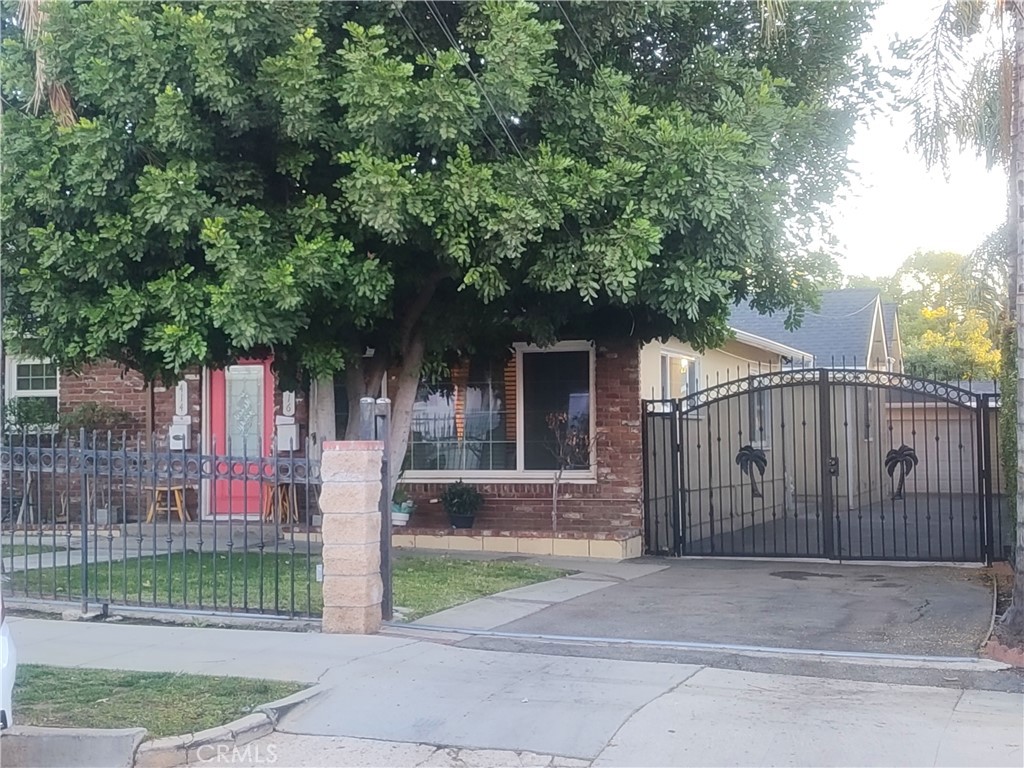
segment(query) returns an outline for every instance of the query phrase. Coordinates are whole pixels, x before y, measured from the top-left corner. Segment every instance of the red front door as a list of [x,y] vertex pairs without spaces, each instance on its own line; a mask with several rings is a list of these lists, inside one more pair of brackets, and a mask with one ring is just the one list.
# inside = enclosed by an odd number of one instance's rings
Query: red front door
[[[271,455],[274,424],[274,379],[269,360],[244,360],[225,369],[212,371],[210,382],[210,418],[211,450],[215,455],[233,458],[230,463],[236,473],[247,464],[243,459],[257,459]],[[229,479],[214,479],[212,513],[216,515],[258,515],[261,511],[261,483],[257,480]],[[218,463],[218,474],[227,471],[227,461]]]

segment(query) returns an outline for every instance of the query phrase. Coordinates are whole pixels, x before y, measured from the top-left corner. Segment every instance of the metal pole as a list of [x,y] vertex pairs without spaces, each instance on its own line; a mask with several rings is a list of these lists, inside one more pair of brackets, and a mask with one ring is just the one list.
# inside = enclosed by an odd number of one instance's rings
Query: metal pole
[[993,500],[991,438],[991,416],[992,412],[989,394],[982,394],[979,398],[979,405],[981,429],[979,439],[982,486],[981,490],[982,504],[981,514],[983,535],[982,540],[982,546],[985,564],[991,566],[993,561],[995,544],[993,533]]
[[821,522],[823,555],[827,558],[832,558],[834,551],[832,514],[833,510],[832,464],[831,397],[830,382],[827,368],[819,370],[819,423],[821,490],[822,517]]
[[360,399],[359,416],[359,434],[361,440],[375,440],[375,408],[376,400],[371,397],[364,397]]
[[391,509],[391,474],[394,470],[390,465],[390,431],[391,401],[387,398],[378,398],[375,403],[375,432],[377,439],[383,442],[382,480],[382,491],[380,501],[381,529],[381,576],[383,588],[382,607],[382,616],[384,620],[392,620],[393,614],[392,568],[391,544],[392,532]]
[[88,611],[88,567],[89,563],[88,552],[89,548],[88,533],[88,494],[89,486],[85,454],[86,432],[84,426],[80,429],[79,438],[78,453],[80,476],[80,530],[81,534],[80,561],[81,611],[85,615]]

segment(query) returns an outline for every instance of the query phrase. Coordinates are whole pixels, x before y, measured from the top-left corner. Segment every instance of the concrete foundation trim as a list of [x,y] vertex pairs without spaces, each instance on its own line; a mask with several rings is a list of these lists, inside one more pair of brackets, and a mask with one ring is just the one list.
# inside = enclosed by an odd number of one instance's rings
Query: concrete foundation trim
[[638,535],[620,539],[600,539],[566,538],[506,535],[497,536],[449,535],[442,530],[429,534],[415,534],[393,533],[392,546],[396,548],[459,551],[502,552],[535,556],[540,555],[597,559],[622,560],[640,557],[644,551],[642,537]]

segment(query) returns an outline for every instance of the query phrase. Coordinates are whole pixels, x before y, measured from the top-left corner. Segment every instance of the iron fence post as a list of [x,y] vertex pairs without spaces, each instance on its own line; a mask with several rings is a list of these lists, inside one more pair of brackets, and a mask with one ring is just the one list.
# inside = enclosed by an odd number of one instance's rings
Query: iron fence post
[[821,368],[818,374],[819,422],[821,494],[822,515],[821,519],[822,547],[824,557],[832,559],[834,552],[832,517],[834,505],[831,468],[832,446],[831,421],[831,393],[828,369]]
[[390,414],[390,400],[386,398],[378,398],[365,397],[360,399],[360,439],[365,440],[380,440],[384,443],[381,472],[381,494],[379,499],[380,525],[380,552],[381,558],[380,571],[383,589],[381,610],[383,619],[390,620],[393,615],[392,581],[391,574],[391,537],[389,448]]
[[380,502],[381,528],[381,574],[383,590],[382,599],[382,619],[387,620],[393,619],[393,604],[391,539],[392,531],[390,490],[391,486],[391,473],[398,470],[390,465],[390,435],[391,401],[387,398],[377,398],[375,405],[375,423],[377,439],[383,442],[382,478],[382,490]]
[[88,535],[88,474],[86,464],[86,453],[85,448],[86,432],[83,426],[79,433],[78,455],[80,478],[80,530],[81,536],[80,561],[81,611],[84,614],[88,612],[88,571],[89,563],[88,552],[89,548]]
[[684,542],[683,538],[685,507],[683,484],[681,478],[681,469],[682,455],[680,435],[682,414],[680,409],[681,401],[677,399],[672,401],[671,410],[671,422],[670,447],[669,452],[671,464],[671,479],[673,515],[672,519],[673,541],[672,550],[674,555],[681,556],[683,552]]
[[647,400],[641,400],[641,435],[642,469],[644,536],[646,553],[657,554],[656,547],[651,537],[652,516],[651,505],[651,484],[649,476],[650,470],[648,411]]
[[979,436],[979,457],[981,485],[981,510],[983,559],[989,567],[993,561],[994,546],[993,527],[993,497],[991,443],[991,410],[990,395],[982,393],[979,397],[979,408],[981,429]]

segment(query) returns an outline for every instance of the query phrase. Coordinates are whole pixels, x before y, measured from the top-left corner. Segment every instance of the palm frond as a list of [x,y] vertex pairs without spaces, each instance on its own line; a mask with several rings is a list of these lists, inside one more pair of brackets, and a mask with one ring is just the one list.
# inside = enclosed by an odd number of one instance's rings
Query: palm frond
[[972,251],[963,261],[960,267],[960,272],[969,290],[967,298],[971,306],[981,311],[993,328],[997,327],[998,322],[1007,310],[1007,303],[1009,299],[1009,262],[1008,255],[1013,247],[1013,229],[1008,221],[987,235],[979,246]]
[[17,21],[22,30],[27,44],[35,49],[35,66],[33,92],[27,104],[28,110],[37,115],[45,97],[51,113],[58,122],[65,127],[73,124],[76,119],[70,94],[65,84],[51,81],[43,52],[39,47],[39,38],[46,21],[46,14],[43,8],[43,0],[18,0]]
[[942,6],[929,33],[911,42],[909,53],[911,69],[917,73],[908,101],[915,127],[909,142],[930,167],[939,167],[948,174],[951,148],[960,143],[972,121],[965,108],[972,98],[968,92],[975,69],[967,59],[965,43],[982,29],[985,6],[980,0],[948,0]]
[[1011,110],[1007,108],[1012,98],[1012,58],[1009,51],[1001,50],[977,60],[963,93],[963,103],[958,111],[960,120],[954,128],[958,146],[963,149],[972,149],[984,159],[989,169],[997,166],[1006,167],[1010,156],[1010,140]]
[[773,47],[782,34],[786,0],[758,0],[761,38],[764,45],[769,48]]

